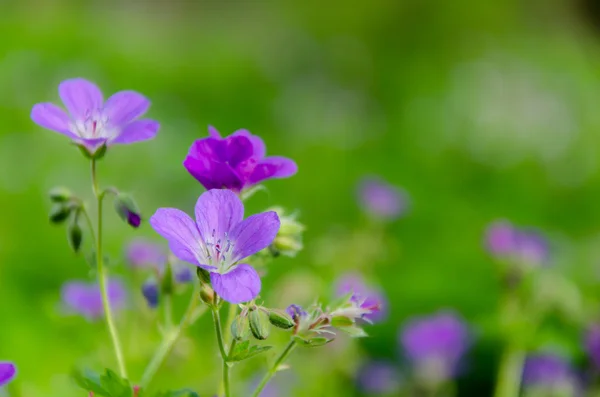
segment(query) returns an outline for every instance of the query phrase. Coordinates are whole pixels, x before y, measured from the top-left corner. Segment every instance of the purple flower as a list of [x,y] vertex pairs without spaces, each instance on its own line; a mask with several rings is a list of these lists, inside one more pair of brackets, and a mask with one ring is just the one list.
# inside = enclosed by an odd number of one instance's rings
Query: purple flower
[[260,183],[265,180],[272,178],[285,178],[294,175],[297,171],[297,164],[292,160],[284,157],[274,156],[266,157],[266,148],[262,139],[257,136],[251,134],[246,130],[238,130],[228,137],[222,138],[217,130],[212,125],[209,129],[209,137],[197,140],[192,145],[183,163],[188,172],[202,184],[207,190],[227,188],[239,193],[244,189]]
[[360,368],[358,372],[358,383],[361,390],[368,394],[384,394],[386,395],[394,393],[398,391],[400,387],[400,378],[398,369],[390,363],[379,361],[368,363]]
[[358,198],[360,204],[366,212],[375,218],[382,219],[392,220],[396,219],[406,212],[408,205],[408,196],[406,192],[395,186],[391,185],[379,178],[375,177],[365,177],[358,183]]
[[569,363],[563,358],[557,355],[545,353],[547,354],[539,354],[528,357],[523,372],[523,384],[526,389],[532,389],[551,391],[565,391],[567,395],[571,396],[576,395],[580,386],[578,377]]
[[149,221],[155,230],[169,242],[169,246],[174,255],[181,260],[191,263],[210,272],[211,283],[216,293],[229,303],[240,303],[250,301],[257,296],[261,288],[261,282],[258,274],[252,266],[239,262],[245,258],[256,253],[271,244],[278,231],[280,224],[277,214],[272,211],[253,215],[244,220],[244,207],[238,196],[230,190],[212,189],[199,196],[195,209],[195,222],[185,213],[177,209],[169,208],[159,208]]
[[11,362],[4,361],[0,361],[0,387],[4,386],[14,379],[16,375],[16,366]]
[[449,379],[455,375],[460,361],[468,349],[470,342],[469,333],[466,325],[461,318],[451,312],[440,312],[431,316],[415,318],[407,323],[400,334],[400,342],[408,358],[416,368],[417,372],[421,372],[424,376],[439,379]]
[[540,234],[534,230],[517,228],[507,221],[496,221],[489,226],[486,232],[485,244],[488,250],[491,254],[499,258],[510,259],[518,261],[525,264],[538,265],[547,261],[548,257],[548,244],[546,239]]
[[[72,281],[64,284],[61,293],[63,302],[70,311],[80,314],[90,320],[94,320],[102,317],[104,313],[100,288],[97,283],[89,283],[78,281]],[[124,306],[126,298],[126,291],[124,286],[119,280],[113,279],[108,281],[108,298],[112,308],[118,310]]]
[[595,366],[600,370],[600,324],[593,324],[588,330],[586,334],[584,343],[588,354]]
[[289,305],[286,309],[287,314],[289,314],[295,322],[297,322],[302,318],[307,316],[308,315],[306,311],[300,306],[295,304],[291,304],[293,305]]
[[337,282],[336,289],[337,295],[341,296],[351,293],[353,294],[351,299],[357,303],[360,303],[360,308],[370,310],[370,313],[364,315],[364,318],[372,322],[383,321],[387,316],[387,302],[384,296],[380,291],[370,288],[366,285],[362,276],[357,273],[349,273],[340,277]]
[[163,247],[150,241],[143,239],[136,239],[129,244],[126,250],[126,257],[129,264],[135,268],[142,268],[146,267],[153,268],[158,268],[163,267],[167,259],[167,256]]
[[76,143],[84,146],[92,155],[101,145],[126,144],[152,139],[158,131],[160,123],[149,119],[139,119],[148,109],[151,103],[144,96],[134,91],[120,91],[110,97],[104,102],[103,95],[99,88],[93,83],[81,78],[75,78],[61,82],[58,89],[59,95],[68,112],[51,103],[39,103],[34,106],[31,113],[32,120],[38,125],[60,133],[70,138]]
[[142,285],[142,293],[147,303],[150,308],[156,308],[159,303],[159,289],[158,285],[155,280],[149,280]]

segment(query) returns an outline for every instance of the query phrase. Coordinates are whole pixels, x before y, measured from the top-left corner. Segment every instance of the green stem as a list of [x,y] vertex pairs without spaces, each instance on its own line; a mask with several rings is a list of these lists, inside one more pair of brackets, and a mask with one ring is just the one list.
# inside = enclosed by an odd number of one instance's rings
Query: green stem
[[91,161],[91,174],[94,194],[97,199],[97,212],[98,218],[96,240],[96,260],[99,284],[101,292],[104,312],[106,321],[109,331],[114,349],[120,373],[123,378],[127,378],[127,373],[123,354],[118,334],[113,318],[107,291],[106,274],[103,264],[102,245],[102,203],[104,194],[99,191],[96,173],[96,162],[93,158]]
[[[231,326],[237,314],[238,306],[239,305],[233,304],[229,304],[229,308],[227,318],[223,332],[224,332],[224,342],[227,344],[232,343],[234,342],[230,342],[232,338],[231,331]],[[231,352],[231,348],[229,351]]]
[[153,357],[145,370],[140,382],[141,387],[147,387],[162,364],[171,351],[175,343],[183,331],[196,320],[199,316],[192,318],[192,314],[197,306],[198,298],[198,292],[196,287],[193,292],[187,308],[178,326],[167,330],[164,335],[161,343],[157,349]]
[[228,356],[226,351],[222,333],[221,323],[219,311],[218,307],[216,305],[212,307],[212,314],[214,326],[218,344],[222,359],[223,369],[222,390],[223,388],[225,397],[230,397],[229,378],[229,368],[227,362]]
[[172,300],[170,294],[165,294],[163,298],[165,314],[165,327],[167,330],[172,328],[173,326],[172,304]]
[[525,353],[520,349],[510,346],[509,346],[503,355],[499,370],[495,393],[495,397],[518,397],[519,393],[522,373],[525,357]]
[[261,392],[278,370],[279,367],[285,360],[293,350],[295,348],[296,344],[294,339],[292,339],[280,355],[276,360],[274,364],[264,376],[261,381],[252,395],[252,397],[258,397]]

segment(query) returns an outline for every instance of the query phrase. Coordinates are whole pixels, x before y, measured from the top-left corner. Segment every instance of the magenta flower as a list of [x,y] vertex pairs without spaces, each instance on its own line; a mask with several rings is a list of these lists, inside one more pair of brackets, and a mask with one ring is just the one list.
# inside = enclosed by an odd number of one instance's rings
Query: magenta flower
[[258,252],[271,244],[279,230],[280,222],[276,213],[271,211],[253,215],[244,220],[244,207],[238,196],[230,190],[212,189],[199,196],[195,209],[196,222],[181,210],[170,208],[161,208],[150,218],[150,223],[157,233],[166,239],[173,254],[182,261],[188,262],[209,271],[213,288],[217,294],[230,303],[240,303],[250,301],[257,296],[261,288],[261,281],[255,269],[251,266],[240,262],[245,258]]
[[[64,284],[61,293],[63,302],[68,310],[81,315],[90,320],[95,320],[102,317],[104,313],[101,292],[98,284],[79,281],[72,281]],[[108,298],[112,308],[118,310],[124,307],[126,299],[126,291],[124,285],[117,279],[108,280]]]
[[148,110],[150,103],[144,96],[134,91],[120,91],[110,97],[104,102],[103,95],[99,88],[93,83],[81,78],[76,78],[63,81],[59,84],[58,93],[68,112],[51,103],[39,103],[34,106],[31,113],[32,120],[38,125],[65,135],[70,138],[76,143],[82,145],[92,154],[102,145],[127,144],[152,139],[158,131],[160,123],[149,119],[138,119]]
[[292,160],[284,157],[274,156],[266,157],[266,146],[260,137],[251,134],[246,130],[238,130],[228,137],[222,138],[217,130],[212,125],[209,129],[209,137],[197,140],[193,143],[183,164],[190,174],[200,182],[207,190],[225,188],[238,192],[272,178],[287,178],[297,173],[297,164]]
[[540,265],[547,261],[549,253],[548,242],[540,233],[530,229],[517,228],[507,221],[496,221],[489,226],[486,232],[485,240],[485,244],[489,252],[493,255],[499,258],[508,259],[531,265]]
[[13,362],[4,361],[0,361],[0,387],[4,386],[14,379],[16,375],[16,367]]
[[430,316],[415,318],[407,323],[400,334],[400,342],[408,358],[422,376],[431,379],[443,380],[452,378],[456,373],[460,361],[470,345],[469,333],[466,325],[461,318],[451,312],[441,312]]
[[336,284],[336,289],[337,295],[344,295],[352,293],[352,300],[360,304],[360,308],[371,311],[362,317],[371,322],[376,322],[384,320],[387,316],[387,301],[384,295],[378,290],[371,288],[366,285],[362,276],[357,273],[349,273],[340,277]]
[[405,213],[408,208],[408,196],[406,192],[399,188],[388,183],[377,177],[365,177],[358,183],[358,200],[364,211],[373,217],[379,219],[388,220],[392,220],[396,219]]

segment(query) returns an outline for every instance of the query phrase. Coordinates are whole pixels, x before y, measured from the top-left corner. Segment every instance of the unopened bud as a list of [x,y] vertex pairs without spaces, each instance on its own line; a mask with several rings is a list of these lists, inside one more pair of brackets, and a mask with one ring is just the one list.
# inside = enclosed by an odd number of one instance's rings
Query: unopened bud
[[201,286],[201,289],[199,294],[201,299],[201,300],[210,306],[214,305],[214,299],[215,295],[213,289],[209,286],[205,284]]
[[278,214],[280,221],[280,228],[273,242],[269,248],[272,254],[276,256],[280,254],[293,257],[303,248],[302,239],[302,234],[305,228],[301,223],[296,220],[296,214],[286,214],[284,210],[280,207],[276,207],[271,209]]
[[234,339],[239,341],[247,339],[250,333],[249,319],[246,314],[237,315],[231,325],[231,333]]
[[133,198],[129,195],[124,193],[118,193],[114,201],[115,209],[119,216],[126,222],[130,225],[135,228],[139,227],[141,222],[141,217],[139,209]]
[[202,268],[198,267],[197,268],[197,276],[199,280],[203,283],[208,284],[210,284],[211,280],[210,277],[210,273],[206,270]]
[[78,223],[77,217],[74,217],[67,229],[67,235],[69,243],[75,253],[79,252],[81,246],[83,234],[82,235],[82,230]]
[[72,210],[70,206],[62,204],[56,204],[50,209],[49,220],[55,224],[59,224],[65,221],[69,216]]
[[286,329],[292,328],[295,324],[291,316],[281,310],[273,309],[269,311],[269,319],[270,323],[279,328]]
[[51,189],[49,193],[50,200],[53,202],[58,203],[64,203],[68,201],[72,198],[72,194],[70,190],[64,187],[56,187],[52,189]]
[[159,296],[160,292],[157,283],[153,280],[149,280],[142,285],[142,293],[147,303],[150,308],[157,308],[159,301]]
[[250,329],[252,333],[255,338],[260,340],[264,340],[268,338],[270,332],[270,328],[269,315],[264,311],[260,309],[256,309],[251,311],[249,315],[249,321]]

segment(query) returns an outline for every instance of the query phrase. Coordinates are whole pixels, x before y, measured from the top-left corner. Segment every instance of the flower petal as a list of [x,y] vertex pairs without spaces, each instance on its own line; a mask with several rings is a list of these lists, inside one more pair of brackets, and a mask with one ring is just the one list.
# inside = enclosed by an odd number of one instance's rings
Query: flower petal
[[285,178],[294,175],[297,171],[297,164],[292,160],[284,157],[272,156],[264,159],[256,166],[249,178],[249,184],[256,184],[266,179],[273,178]]
[[218,130],[213,126],[208,126],[209,136],[213,138],[217,138],[220,139],[221,137],[221,136]]
[[120,91],[108,98],[103,108],[103,113],[108,119],[109,124],[114,127],[122,126],[136,119],[146,113],[150,105],[150,101],[146,97],[139,93],[134,91]]
[[93,83],[82,78],[76,78],[63,81],[59,86],[59,94],[64,104],[75,120],[84,120],[94,112],[98,111],[102,108],[103,102],[103,95],[99,88]]
[[127,125],[115,138],[109,142],[113,144],[129,144],[154,138],[160,128],[160,124],[156,121],[148,119],[143,119],[134,121]]
[[244,213],[244,207],[239,197],[230,190],[212,189],[202,194],[198,200],[195,209],[196,221],[200,235],[205,243],[215,244],[221,239],[223,245],[228,238],[232,229],[242,221]]
[[260,161],[265,157],[266,153],[266,146],[264,142],[260,137],[256,135],[252,135],[249,131],[245,129],[241,129],[234,132],[231,136],[243,136],[249,139],[252,145],[253,149],[253,157]]
[[15,377],[16,373],[16,366],[11,362],[0,362],[0,388],[8,383]]
[[32,108],[31,115],[31,119],[37,124],[43,127],[60,133],[75,139],[77,135],[72,133],[69,126],[71,121],[67,113],[59,107],[51,103],[41,103],[36,105]]
[[220,189],[224,188],[236,191],[241,191],[243,184],[239,177],[231,167],[224,163],[218,163],[208,159],[198,159],[191,157],[186,157],[183,164],[187,171],[208,190],[213,189]]
[[217,294],[226,301],[233,304],[243,303],[254,299],[259,293],[261,289],[261,281],[259,276],[254,268],[247,264],[240,264],[234,268],[229,272],[225,274],[211,273],[211,284]]
[[254,254],[270,245],[273,241],[277,234],[280,226],[280,219],[275,211],[271,211],[253,215],[236,225],[229,235],[234,244],[232,261],[238,261],[249,256]]
[[202,246],[200,234],[194,221],[185,212],[172,208],[159,208],[149,221],[154,230],[168,241],[169,247],[175,256],[181,260],[197,265],[208,263],[205,255],[205,251]]

